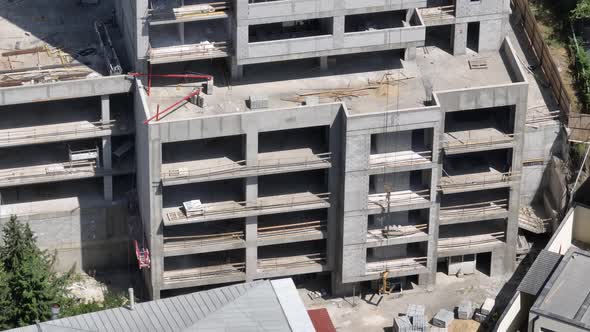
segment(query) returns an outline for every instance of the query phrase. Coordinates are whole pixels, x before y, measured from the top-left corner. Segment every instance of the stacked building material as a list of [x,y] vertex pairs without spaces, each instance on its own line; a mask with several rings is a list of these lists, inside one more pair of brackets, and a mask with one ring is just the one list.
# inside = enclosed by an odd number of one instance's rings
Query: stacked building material
[[420,332],[424,332],[428,330],[428,326],[427,321],[424,315],[422,314],[417,314],[412,317],[411,316],[412,327],[412,331]]
[[405,315],[411,318],[415,316],[424,316],[425,314],[425,306],[423,305],[409,304]]
[[394,318],[393,327],[393,331],[396,332],[411,332],[412,330],[412,325],[410,320],[408,316],[401,316]]
[[454,319],[454,313],[451,311],[445,309],[441,309],[434,317],[433,320],[433,324],[438,327],[444,328],[448,328]]
[[467,300],[465,300],[460,303],[458,307],[457,314],[459,319],[470,319],[473,315],[473,311],[472,302]]

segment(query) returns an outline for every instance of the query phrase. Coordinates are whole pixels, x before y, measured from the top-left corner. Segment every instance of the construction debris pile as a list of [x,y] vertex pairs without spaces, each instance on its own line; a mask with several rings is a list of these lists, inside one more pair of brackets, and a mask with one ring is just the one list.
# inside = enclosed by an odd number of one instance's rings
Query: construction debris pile
[[[80,79],[91,75],[95,72],[83,64],[75,61],[70,54],[66,53],[60,49],[51,47],[46,45],[26,49],[14,50],[1,53],[1,67],[7,68],[0,71],[0,87],[6,87],[42,83],[49,83],[58,81]],[[79,52],[84,56],[89,56],[96,53],[96,49],[90,48]]]

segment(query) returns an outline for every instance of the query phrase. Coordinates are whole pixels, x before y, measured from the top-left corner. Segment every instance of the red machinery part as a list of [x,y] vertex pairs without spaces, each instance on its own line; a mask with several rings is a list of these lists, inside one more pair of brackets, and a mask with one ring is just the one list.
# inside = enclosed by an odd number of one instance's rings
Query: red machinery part
[[150,268],[151,262],[150,256],[149,249],[145,248],[140,249],[137,240],[134,240],[134,244],[136,256],[138,263],[140,269],[146,268]]

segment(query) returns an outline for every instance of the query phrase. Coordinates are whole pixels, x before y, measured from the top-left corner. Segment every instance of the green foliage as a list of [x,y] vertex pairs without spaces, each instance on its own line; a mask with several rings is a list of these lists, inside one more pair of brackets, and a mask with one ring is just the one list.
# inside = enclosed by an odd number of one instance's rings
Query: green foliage
[[573,57],[575,70],[573,72],[577,87],[578,95],[579,98],[584,107],[585,112],[590,109],[590,57],[586,51],[582,48],[576,46],[575,36],[571,41],[570,45],[571,53]]
[[35,238],[28,225],[20,223],[14,215],[3,229],[3,245],[0,249],[0,259],[3,269],[7,272],[4,292],[8,293],[12,309],[4,319],[11,326],[21,326],[30,324],[37,320],[43,321],[50,317],[50,305],[55,303],[60,292],[54,281],[57,279],[51,268],[51,260],[49,255],[37,247]]
[[60,304],[62,317],[96,311],[121,306],[125,300],[124,296],[107,293],[103,303],[94,302],[84,303],[74,298],[66,288],[72,281],[74,275],[73,270],[59,277],[52,269],[55,256],[41,250],[37,246],[35,237],[28,224],[20,223],[14,215],[5,225],[2,231],[2,244],[0,248],[0,329],[4,329],[32,324],[36,321],[44,321],[50,318],[51,313],[50,306],[55,303]]
[[576,5],[576,6],[570,13],[572,20],[577,20],[590,18],[590,0],[579,0]]
[[103,302],[92,301],[88,302],[82,302],[77,299],[70,297],[64,298],[62,304],[61,310],[61,314],[63,317],[84,314],[106,309],[120,307],[126,304],[127,299],[124,294],[120,293],[105,292]]

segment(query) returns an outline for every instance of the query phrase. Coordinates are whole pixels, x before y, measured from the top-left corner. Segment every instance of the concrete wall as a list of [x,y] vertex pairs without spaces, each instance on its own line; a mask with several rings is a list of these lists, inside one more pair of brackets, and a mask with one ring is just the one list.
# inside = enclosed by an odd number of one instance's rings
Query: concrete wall
[[123,75],[96,78],[76,80],[42,84],[0,88],[0,106],[57,100],[64,99],[71,99],[123,93],[129,93],[131,89],[132,83],[130,79]]
[[[425,26],[419,14],[414,14],[404,27],[373,31],[344,33],[345,16],[354,14],[411,9],[427,5],[425,0],[405,1],[396,0],[324,1],[311,0],[307,1],[293,0],[265,2],[250,4],[246,1],[238,0],[236,10],[236,22],[235,37],[233,41],[236,52],[235,65],[241,65],[275,61],[280,61],[345,54],[407,48],[424,45],[425,35]],[[316,18],[332,18],[331,34],[311,37],[248,43],[248,30],[250,25],[299,20],[315,19]]]
[[[368,217],[369,171],[369,156],[371,152],[371,134],[380,134],[397,136],[391,133],[418,129],[431,128],[438,138],[442,118],[438,106],[427,107],[380,113],[347,116],[346,123],[346,141],[344,168],[344,197],[342,227],[342,242],[341,265],[338,271],[340,280],[345,283],[349,283],[380,278],[379,273],[367,276],[365,272],[367,250],[366,239]],[[430,185],[432,198],[437,182],[437,176],[432,176]],[[434,141],[433,160],[438,160],[438,142]],[[428,255],[429,266],[436,265],[430,258],[434,253],[429,243]],[[433,242],[433,233],[429,232],[429,242]],[[403,144],[407,144],[407,138],[400,136]],[[431,211],[430,224],[435,220]],[[381,146],[382,150],[388,148]],[[387,255],[391,254],[389,249]]]
[[[43,212],[34,214],[22,214],[17,216],[19,221],[29,224],[35,234],[39,247],[56,253],[55,269],[59,271],[67,271],[74,266],[80,271],[105,270],[127,266],[129,260],[128,249],[127,207],[122,201],[116,204],[91,207],[82,207],[73,210],[61,211]],[[7,215],[2,215],[0,219],[0,229],[11,217]]]

